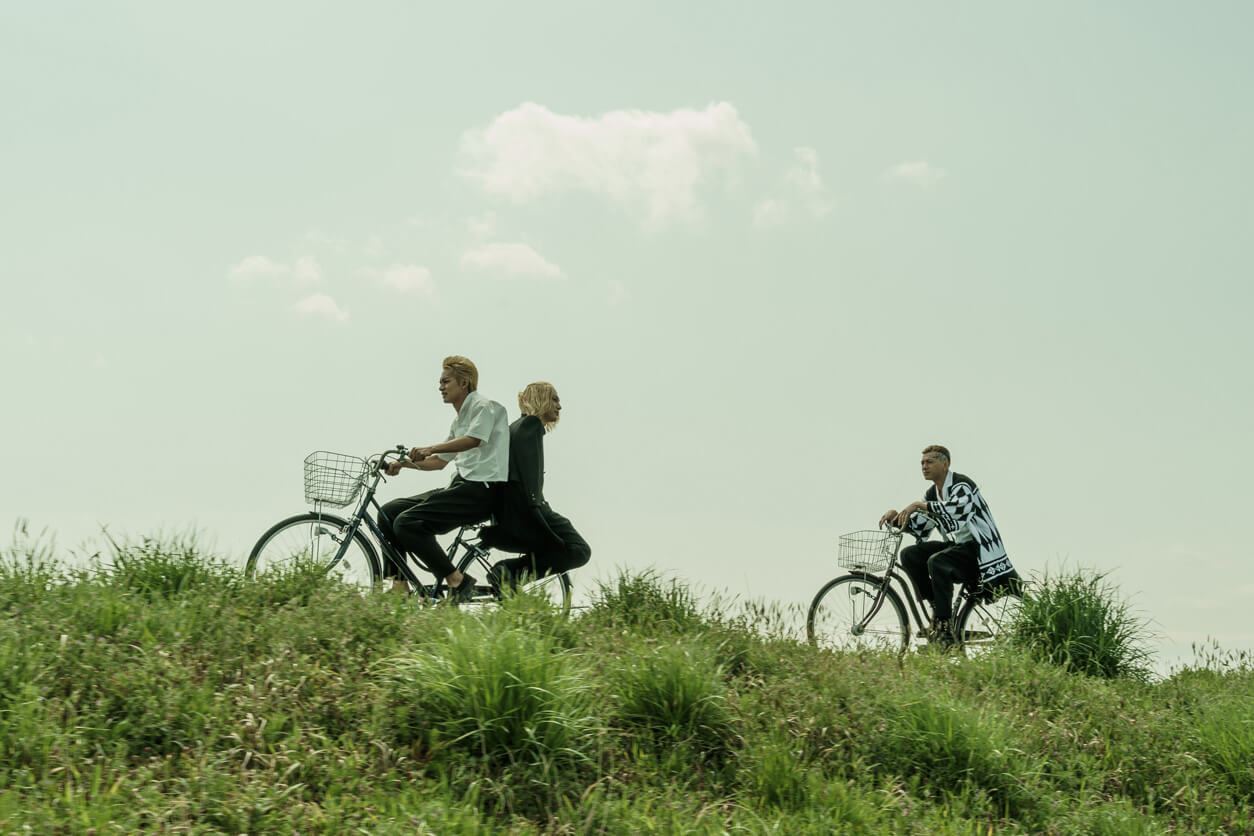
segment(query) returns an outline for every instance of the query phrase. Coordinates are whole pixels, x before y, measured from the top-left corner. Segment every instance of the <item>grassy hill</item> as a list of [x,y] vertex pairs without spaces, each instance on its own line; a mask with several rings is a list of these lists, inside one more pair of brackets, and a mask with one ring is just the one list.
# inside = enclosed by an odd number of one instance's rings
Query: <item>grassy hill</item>
[[701,607],[684,586],[648,575],[624,576],[591,595],[593,604],[568,621],[524,598],[488,615],[425,607],[389,595],[362,597],[303,571],[246,583],[236,570],[198,554],[194,544],[148,542],[120,548],[107,568],[69,571],[38,547],[7,553],[0,578],[0,832],[723,833],[1081,833],[1254,832],[1254,672],[1245,659],[1216,659],[1166,678],[1081,676],[1044,654],[1012,649],[970,661],[928,653],[897,656],[830,654],[772,633],[772,611],[753,605]]

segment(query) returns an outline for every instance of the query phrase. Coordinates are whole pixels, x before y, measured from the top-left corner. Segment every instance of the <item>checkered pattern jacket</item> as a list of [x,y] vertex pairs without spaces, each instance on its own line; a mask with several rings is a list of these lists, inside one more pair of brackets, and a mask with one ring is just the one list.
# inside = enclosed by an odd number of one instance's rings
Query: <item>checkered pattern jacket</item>
[[990,510],[974,481],[967,476],[950,471],[939,495],[934,484],[925,494],[928,516],[918,512],[912,514],[906,530],[920,540],[926,539],[937,526],[957,542],[975,541],[979,548],[979,570],[981,583],[986,584],[1014,571]]

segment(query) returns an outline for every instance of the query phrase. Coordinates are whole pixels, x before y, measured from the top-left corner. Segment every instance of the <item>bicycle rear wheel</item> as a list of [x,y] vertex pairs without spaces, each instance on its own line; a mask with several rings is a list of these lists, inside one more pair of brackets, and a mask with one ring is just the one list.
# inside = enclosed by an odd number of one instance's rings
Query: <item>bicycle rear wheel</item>
[[968,596],[962,605],[957,617],[955,631],[961,645],[968,656],[977,656],[991,648],[1010,628],[1022,610],[1022,597],[1019,593],[1009,592],[990,602],[980,601],[977,596]]
[[876,601],[884,581],[877,577],[866,575],[843,575],[829,582],[817,593],[810,606],[807,619],[807,633],[810,643],[817,647],[840,651],[875,650],[901,651],[906,648],[909,634],[904,606],[897,592],[890,587],[883,589],[884,597],[876,610]]
[[377,551],[359,529],[355,533],[342,559],[334,566],[329,565],[344,542],[350,523],[341,517],[327,514],[307,513],[282,520],[263,534],[252,550],[245,565],[245,576],[251,579],[267,572],[289,570],[304,563],[320,566],[339,580],[367,591],[373,588],[383,577]]
[[546,601],[564,615],[568,615],[571,609],[572,593],[572,585],[567,572],[549,574],[542,578],[526,581],[519,586],[519,593],[534,596]]

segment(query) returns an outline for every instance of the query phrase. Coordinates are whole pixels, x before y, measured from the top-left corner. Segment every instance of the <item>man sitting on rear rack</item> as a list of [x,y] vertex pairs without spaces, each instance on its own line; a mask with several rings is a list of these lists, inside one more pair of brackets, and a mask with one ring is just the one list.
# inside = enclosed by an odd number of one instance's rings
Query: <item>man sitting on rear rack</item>
[[[1017,587],[1021,582],[1008,557],[990,510],[973,479],[951,471],[949,449],[939,445],[931,445],[922,450],[922,476],[933,483],[922,501],[912,503],[900,511],[889,510],[880,518],[880,526],[891,524],[904,529],[919,541],[901,551],[900,562],[909,577],[920,600],[932,602],[934,627],[927,636],[944,647],[955,644],[952,622],[954,585],[967,584],[981,595],[994,596],[1000,589]],[[937,524],[952,540],[926,541]]]

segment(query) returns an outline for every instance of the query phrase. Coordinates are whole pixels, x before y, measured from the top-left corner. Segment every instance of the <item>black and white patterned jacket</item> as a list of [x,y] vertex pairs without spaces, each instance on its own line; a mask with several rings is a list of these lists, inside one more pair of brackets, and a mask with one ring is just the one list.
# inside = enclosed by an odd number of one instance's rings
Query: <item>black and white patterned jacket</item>
[[924,496],[928,512],[936,523],[920,512],[912,513],[906,530],[920,540],[926,539],[937,525],[957,543],[975,541],[979,548],[978,566],[982,585],[1014,572],[993,517],[975,482],[968,477],[951,471],[947,476],[939,496],[935,485],[929,488]]

